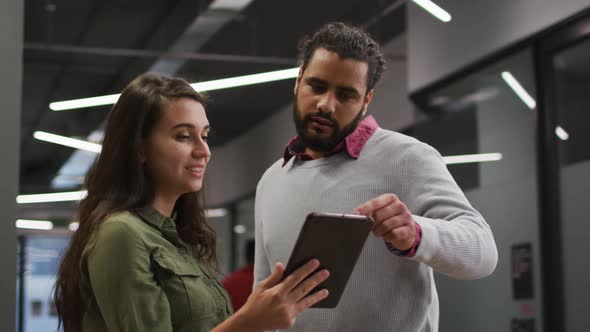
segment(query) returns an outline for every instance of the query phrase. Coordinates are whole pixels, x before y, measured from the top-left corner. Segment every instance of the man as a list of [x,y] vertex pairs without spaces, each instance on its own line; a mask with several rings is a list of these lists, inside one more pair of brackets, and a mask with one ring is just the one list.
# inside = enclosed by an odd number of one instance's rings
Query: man
[[355,213],[372,216],[375,224],[358,261],[338,306],[333,309],[312,309],[299,316],[293,331],[437,331],[439,310],[432,270],[460,279],[476,279],[492,274],[497,262],[497,251],[490,228],[482,217],[469,203],[449,173],[439,153],[431,147],[410,137],[379,128],[375,120],[367,111],[384,65],[379,45],[362,31],[339,23],[324,26],[301,45],[301,68],[295,84],[294,120],[298,135],[288,143],[283,157],[268,169],[259,182],[256,197],[256,245],[255,282],[259,281],[270,274],[275,262],[286,262],[306,215],[311,212]]

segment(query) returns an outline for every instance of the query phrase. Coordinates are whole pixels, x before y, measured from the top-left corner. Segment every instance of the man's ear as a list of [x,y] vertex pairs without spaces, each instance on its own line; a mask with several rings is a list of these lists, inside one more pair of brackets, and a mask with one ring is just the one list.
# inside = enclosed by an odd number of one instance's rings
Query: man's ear
[[365,95],[363,103],[364,103],[363,108],[363,116],[368,111],[368,107],[372,100],[374,92],[374,89],[372,89]]
[[297,90],[303,73],[302,67],[300,67],[299,70],[299,72],[295,82],[294,91],[293,89],[294,94],[297,94]]

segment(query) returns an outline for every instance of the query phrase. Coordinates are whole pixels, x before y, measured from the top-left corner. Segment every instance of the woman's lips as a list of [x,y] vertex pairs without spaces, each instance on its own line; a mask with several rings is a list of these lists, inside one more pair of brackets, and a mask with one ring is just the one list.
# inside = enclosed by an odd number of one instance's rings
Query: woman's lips
[[198,176],[202,176],[203,175],[205,170],[205,166],[190,166],[185,168],[191,173]]

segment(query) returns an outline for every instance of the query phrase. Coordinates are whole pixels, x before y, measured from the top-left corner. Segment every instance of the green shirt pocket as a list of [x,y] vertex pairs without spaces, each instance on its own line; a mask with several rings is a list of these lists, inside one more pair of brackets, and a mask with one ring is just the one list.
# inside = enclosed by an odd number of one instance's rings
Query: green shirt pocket
[[174,328],[180,327],[188,322],[196,322],[215,315],[216,311],[215,301],[208,289],[210,282],[208,278],[187,258],[175,253],[163,253],[160,249],[152,254],[152,263],[156,280],[167,296],[170,306],[172,324]]

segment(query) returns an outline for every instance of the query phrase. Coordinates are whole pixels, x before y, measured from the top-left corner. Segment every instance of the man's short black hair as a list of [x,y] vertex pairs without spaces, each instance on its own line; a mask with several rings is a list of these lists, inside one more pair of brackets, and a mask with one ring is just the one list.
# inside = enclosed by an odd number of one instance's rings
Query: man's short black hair
[[323,48],[336,53],[343,59],[352,59],[368,63],[367,83],[367,91],[372,90],[379,80],[384,69],[385,63],[379,44],[374,40],[365,32],[358,28],[349,26],[343,23],[337,22],[327,24],[323,26],[316,32],[301,43],[299,51],[299,57],[303,72],[305,70],[316,49]]

